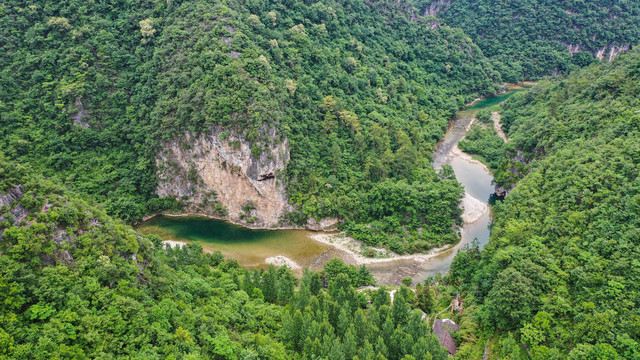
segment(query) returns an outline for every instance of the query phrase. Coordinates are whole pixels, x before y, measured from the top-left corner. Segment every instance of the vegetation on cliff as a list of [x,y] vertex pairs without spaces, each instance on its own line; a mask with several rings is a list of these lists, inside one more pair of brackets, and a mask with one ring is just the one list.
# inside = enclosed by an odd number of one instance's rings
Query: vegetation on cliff
[[[430,155],[455,111],[475,97],[499,91],[497,84],[586,68],[511,97],[502,108],[502,123],[510,141],[504,144],[489,125],[476,124],[460,147],[483,158],[494,171],[496,185],[513,190],[496,206],[491,238],[484,251],[468,246],[456,255],[445,284],[464,293],[464,313],[450,313],[460,324],[458,359],[478,359],[486,352],[499,359],[640,359],[640,53],[636,50],[607,64],[594,60],[597,54],[605,60],[639,39],[640,6],[634,1],[399,1],[185,0],[100,2],[7,0],[0,4],[0,325],[0,358],[273,359],[444,359],[448,356],[414,306],[431,313],[448,305],[448,296],[433,299],[429,282],[411,291],[403,285],[392,300],[383,288],[368,295],[353,288],[373,283],[370,271],[331,260],[322,273],[306,272],[299,283],[287,268],[241,269],[235,260],[203,252],[198,244],[166,249],[157,236],[141,236],[126,224],[152,212],[181,208],[180,199],[156,197],[158,151],[165,142],[215,129],[222,140],[237,134],[249,143],[255,158],[287,138],[292,158],[284,174],[265,174],[285,183],[294,210],[282,221],[303,225],[310,219],[339,218],[346,233],[370,245],[387,247],[399,253],[414,252],[457,241],[462,189],[449,166],[437,172],[430,166]],[[426,14],[433,3],[443,21]],[[242,211],[249,216],[253,205],[247,202]]]
[[[640,352],[640,219],[640,52],[634,51],[610,64],[595,64],[564,79],[543,82],[531,90],[514,95],[504,104],[503,125],[509,137],[496,179],[514,187],[505,200],[494,207],[495,217],[490,242],[481,253],[472,248],[458,254],[451,267],[452,282],[461,284],[477,307],[475,318],[486,337],[499,336],[494,349],[511,358],[554,359],[638,359]],[[467,352],[463,351],[459,358],[475,358],[484,344],[471,342]]]

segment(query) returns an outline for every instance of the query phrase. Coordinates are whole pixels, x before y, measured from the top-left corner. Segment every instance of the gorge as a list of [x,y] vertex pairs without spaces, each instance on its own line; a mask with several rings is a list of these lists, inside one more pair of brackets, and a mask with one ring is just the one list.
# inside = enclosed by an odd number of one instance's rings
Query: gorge
[[[412,277],[418,283],[429,277],[447,271],[458,249],[477,240],[481,247],[488,241],[490,233],[491,211],[487,201],[494,192],[491,173],[485,165],[462,152],[457,145],[464,137],[478,111],[494,107],[525,87],[515,85],[502,94],[481,99],[461,111],[451,121],[447,131],[433,155],[433,167],[440,170],[443,165],[451,166],[457,178],[466,189],[462,204],[464,223],[461,230],[461,241],[455,246],[433,250],[429,253],[403,256],[376,248],[379,257],[369,258],[362,256],[362,247],[358,241],[346,239],[343,235],[329,233],[324,235],[304,230],[268,230],[270,224],[278,223],[272,219],[270,223],[257,223],[264,225],[262,230],[251,230],[219,220],[198,216],[160,216],[141,223],[136,229],[142,233],[159,235],[165,240],[183,242],[200,241],[206,251],[220,250],[225,256],[237,259],[242,266],[265,268],[268,264],[283,257],[289,260],[286,264],[301,275],[301,268],[309,267],[313,270],[321,270],[323,264],[333,257],[338,257],[348,264],[368,266],[379,284],[399,284],[403,277]],[[223,184],[227,192],[242,193],[237,187],[243,183],[243,173]],[[180,189],[183,182],[179,176],[168,176],[161,188]],[[219,159],[207,159],[215,164],[200,163],[199,169],[211,166],[218,171]],[[187,151],[180,158],[198,162],[202,155],[193,156]],[[262,206],[260,214],[277,214],[279,210]],[[203,154],[198,141],[191,149],[198,147],[196,154]],[[258,183],[255,172],[253,183]],[[265,167],[262,172],[274,169]],[[238,169],[244,169],[239,161]],[[216,173],[207,169],[204,173]],[[185,175],[189,170],[181,170]],[[187,164],[182,169],[189,169]],[[220,198],[227,196],[221,193]],[[228,163],[233,164],[230,157]]]
[[[565,1],[533,0],[142,0],[88,1],[4,0],[0,5],[0,302],[0,359],[459,360],[605,360],[640,359],[640,50],[640,0]],[[526,90],[525,78],[537,83]]]

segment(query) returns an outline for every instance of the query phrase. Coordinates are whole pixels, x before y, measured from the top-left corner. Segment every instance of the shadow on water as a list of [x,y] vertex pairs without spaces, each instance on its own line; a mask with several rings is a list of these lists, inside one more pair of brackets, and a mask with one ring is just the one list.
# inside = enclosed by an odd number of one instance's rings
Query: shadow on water
[[492,193],[489,198],[489,202],[488,200],[489,205],[493,206],[498,202],[502,201],[505,197],[504,196],[500,196],[495,193]]

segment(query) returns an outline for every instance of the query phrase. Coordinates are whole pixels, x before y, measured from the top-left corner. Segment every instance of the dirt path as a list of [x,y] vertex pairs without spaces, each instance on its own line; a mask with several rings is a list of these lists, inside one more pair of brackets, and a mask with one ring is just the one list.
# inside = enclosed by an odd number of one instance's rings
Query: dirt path
[[494,126],[496,132],[501,139],[505,142],[509,141],[508,140],[505,134],[502,129],[501,122],[500,124],[501,117],[500,112],[495,111],[493,112],[492,113],[492,119]]
[[434,320],[433,326],[435,326],[435,323],[440,315],[444,312],[448,310],[448,309],[453,306],[451,305],[448,306],[444,309],[435,315]]

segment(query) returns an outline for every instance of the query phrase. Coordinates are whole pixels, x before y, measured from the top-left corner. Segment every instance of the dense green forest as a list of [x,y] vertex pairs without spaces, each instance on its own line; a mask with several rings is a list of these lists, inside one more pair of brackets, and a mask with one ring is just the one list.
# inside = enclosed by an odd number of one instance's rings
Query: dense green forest
[[[634,1],[580,1],[266,0],[94,0],[30,1],[6,0],[0,4],[0,314],[0,359],[294,359],[381,360],[446,359],[449,355],[429,328],[435,314],[453,318],[462,329],[451,334],[459,348],[455,358],[608,360],[640,358],[640,52],[637,48],[608,62],[611,55],[640,41],[640,4]],[[449,273],[410,288],[411,277],[391,296],[385,287],[361,288],[375,283],[371,271],[332,259],[321,272],[305,271],[300,280],[287,268],[246,269],[219,253],[204,252],[198,242],[175,248],[165,247],[158,236],[137,234],[129,225],[149,214],[183,209],[181,199],[157,197],[157,152],[169,141],[218,130],[222,139],[236,133],[249,142],[254,159],[286,138],[291,154],[283,179],[293,208],[281,225],[303,225],[310,219],[337,218],[346,234],[371,246],[384,246],[398,253],[421,252],[458,241],[463,190],[449,165],[435,172],[430,158],[450,119],[470,100],[504,90],[501,83],[560,74],[499,104],[506,143],[495,133],[489,111],[481,111],[460,147],[492,168],[495,184],[509,192],[495,207],[490,241],[481,252],[476,242],[457,253]],[[462,294],[463,310],[453,310],[451,296]]]
[[[502,121],[510,140],[504,147],[496,180],[506,187],[514,186],[504,201],[494,207],[495,215],[490,242],[481,253],[475,247],[459,253],[451,267],[452,284],[460,284],[476,307],[472,317],[487,339],[497,334],[494,346],[502,358],[563,359],[637,359],[640,354],[640,52],[634,50],[631,55],[618,57],[612,64],[595,64],[564,79],[543,82],[531,90],[514,95],[504,104]],[[459,358],[477,358],[485,344],[470,342]]]
[[112,219],[99,207],[57,184],[34,174],[27,167],[8,162],[0,155],[0,306],[0,359],[202,359],[446,359],[447,353],[414,306],[428,305],[423,294],[419,300],[405,285],[396,294],[392,305],[388,293],[383,289],[370,293],[356,292],[353,287],[373,283],[367,268],[354,269],[335,259],[327,264],[323,273],[305,272],[300,283],[286,267],[250,270],[239,267],[237,261],[225,258],[219,253],[203,253],[200,244],[190,244],[180,248],[164,248],[157,236],[140,236],[121,221]]
[[490,170],[494,172],[496,171],[503,157],[504,148],[504,141],[498,135],[495,130],[491,117],[491,112],[488,110],[481,110],[475,117],[476,119],[467,133],[464,139],[460,141],[459,148],[466,153],[474,155],[487,165]]
[[296,209],[285,221],[302,224],[309,218],[336,217],[346,219],[345,227],[354,236],[373,245],[385,245],[399,252],[415,251],[458,241],[452,226],[458,221],[461,189],[449,173],[436,174],[429,164],[430,154],[454,113],[473,97],[498,91],[501,76],[461,30],[443,26],[434,29],[424,17],[412,17],[404,4],[393,1],[354,2],[350,1],[299,2],[289,1],[139,1],[93,2],[72,0],[64,1],[4,2],[0,7],[0,37],[0,146],[9,158],[32,166],[102,203],[109,214],[130,222],[165,209],[180,209],[175,199],[156,197],[156,154],[161,143],[181,136],[187,131],[203,133],[218,125],[249,140],[256,158],[276,140],[268,136],[273,127],[290,142],[291,159],[286,172],[288,194]]
[[508,1],[488,0],[452,0],[450,1],[433,1],[421,6],[426,9],[430,9],[430,3],[434,3],[434,10],[442,10],[436,15],[449,25],[463,29],[492,61],[495,67],[502,75],[505,81],[514,82],[560,73],[567,73],[575,68],[585,66],[592,62],[599,53],[604,61],[608,61],[613,46],[617,54],[621,48],[628,48],[640,42],[640,2],[612,0],[596,1],[566,0],[561,1],[545,0],[512,0]]

